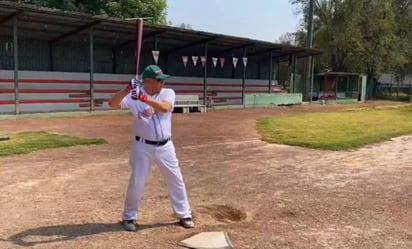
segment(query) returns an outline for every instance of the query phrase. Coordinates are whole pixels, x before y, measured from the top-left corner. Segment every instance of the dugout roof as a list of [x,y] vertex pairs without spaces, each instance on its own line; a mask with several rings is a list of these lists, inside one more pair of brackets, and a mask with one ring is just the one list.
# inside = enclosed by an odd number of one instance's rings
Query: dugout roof
[[[90,35],[89,29],[93,26],[93,39],[96,44],[112,45],[116,48],[129,47],[135,47],[136,21],[98,16],[75,12],[62,11],[48,8],[42,8],[0,0],[0,33],[13,35],[13,18],[17,16],[18,38],[39,39],[54,43],[62,41],[87,41]],[[204,45],[207,41],[208,56],[217,56],[228,53],[238,56],[243,56],[245,52],[247,57],[269,58],[271,53],[275,61],[289,60],[290,56],[295,56],[299,58],[321,54],[322,50],[309,49],[238,37],[161,25],[144,24],[143,40],[145,45],[149,44],[163,53],[185,51],[185,50],[198,51],[199,55],[204,54]]]

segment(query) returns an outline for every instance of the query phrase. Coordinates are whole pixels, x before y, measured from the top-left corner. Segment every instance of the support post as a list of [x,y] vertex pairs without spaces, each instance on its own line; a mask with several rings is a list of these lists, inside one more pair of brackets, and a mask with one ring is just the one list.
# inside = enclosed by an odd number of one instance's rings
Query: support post
[[279,85],[280,83],[280,63],[278,60],[277,65],[277,74],[276,79]]
[[112,73],[115,74],[116,74],[116,65],[117,61],[116,63],[117,59],[116,52],[116,47],[113,47],[112,50],[113,61],[112,68]]
[[90,51],[90,112],[94,111],[94,57],[93,34],[93,27],[91,27],[89,31]]
[[154,38],[154,50],[157,50],[158,48],[158,38],[157,34]]
[[206,105],[207,103],[207,79],[208,59],[208,42],[205,42],[204,45],[204,55],[206,59],[206,61],[204,66],[204,70],[203,87],[203,104]]
[[49,58],[50,62],[49,69],[50,71],[54,71],[53,54],[53,43],[49,42]]
[[18,56],[19,58],[18,49],[18,23],[17,18],[15,15],[13,18],[13,35],[14,61],[14,82],[15,102],[15,114],[19,114],[20,113],[19,96],[19,63]]
[[270,94],[272,90],[272,86],[273,74],[273,51],[270,51],[270,55],[269,68],[269,76],[268,89],[268,93]]
[[[245,105],[244,99],[245,97],[245,82],[246,72],[246,68],[244,64],[243,63],[243,59],[242,61],[242,66],[243,64],[242,70],[243,68],[242,73],[242,102],[241,102],[244,107]],[[243,53],[243,57],[246,57],[246,48],[244,48]]]
[[295,93],[296,91],[296,64],[297,62],[296,57],[294,54],[292,57],[292,72],[293,78],[291,84],[292,85],[290,90],[291,90],[292,93]]
[[335,89],[335,99],[337,102],[338,98],[338,89],[339,79],[339,75],[336,75],[336,77],[335,82],[336,80]]
[[169,53],[165,53],[164,69],[165,72],[168,72],[168,61]]
[[[309,100],[311,104],[312,100],[313,88],[314,80],[313,73],[312,76],[310,79],[310,100]],[[314,57],[311,57],[311,72],[315,71],[314,70]]]

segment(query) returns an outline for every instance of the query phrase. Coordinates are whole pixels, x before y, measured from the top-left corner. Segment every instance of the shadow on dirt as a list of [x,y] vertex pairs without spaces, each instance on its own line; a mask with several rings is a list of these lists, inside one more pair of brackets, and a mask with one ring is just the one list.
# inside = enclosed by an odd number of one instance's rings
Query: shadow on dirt
[[[100,223],[78,224],[62,225],[41,227],[27,230],[16,234],[10,237],[6,240],[8,241],[21,246],[33,246],[38,244],[42,244],[72,240],[78,239],[79,237],[86,236],[94,235],[102,233],[113,232],[117,232],[124,231],[122,227],[120,222],[118,223]],[[173,226],[179,224],[176,222],[171,222],[169,223],[163,223],[147,224],[139,225],[137,232],[142,230],[147,229],[166,226]]]

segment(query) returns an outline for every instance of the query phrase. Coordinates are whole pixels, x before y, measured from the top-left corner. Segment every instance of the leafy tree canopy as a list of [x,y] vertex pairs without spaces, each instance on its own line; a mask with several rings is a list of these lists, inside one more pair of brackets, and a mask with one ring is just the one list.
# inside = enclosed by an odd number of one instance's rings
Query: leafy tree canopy
[[[317,63],[318,70],[325,70],[367,73],[370,79],[377,78],[383,72],[393,72],[400,77],[412,72],[412,0],[315,0],[314,27],[314,34],[313,47],[327,50]],[[306,30],[309,5],[309,0],[290,0],[305,17],[300,30]]]
[[88,13],[96,15],[102,15],[111,17],[128,18],[146,17],[148,22],[151,22],[157,24],[166,24],[167,4],[166,0],[18,0],[17,2],[21,3],[32,4],[41,7],[53,8],[70,11],[76,11]]

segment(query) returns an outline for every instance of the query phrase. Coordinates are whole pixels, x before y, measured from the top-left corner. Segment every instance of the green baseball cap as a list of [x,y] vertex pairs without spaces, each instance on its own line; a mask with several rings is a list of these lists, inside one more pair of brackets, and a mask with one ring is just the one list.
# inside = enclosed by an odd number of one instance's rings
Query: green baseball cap
[[156,65],[149,65],[143,70],[142,77],[143,79],[147,78],[164,79],[171,77],[169,76],[171,75],[164,74],[162,70]]

